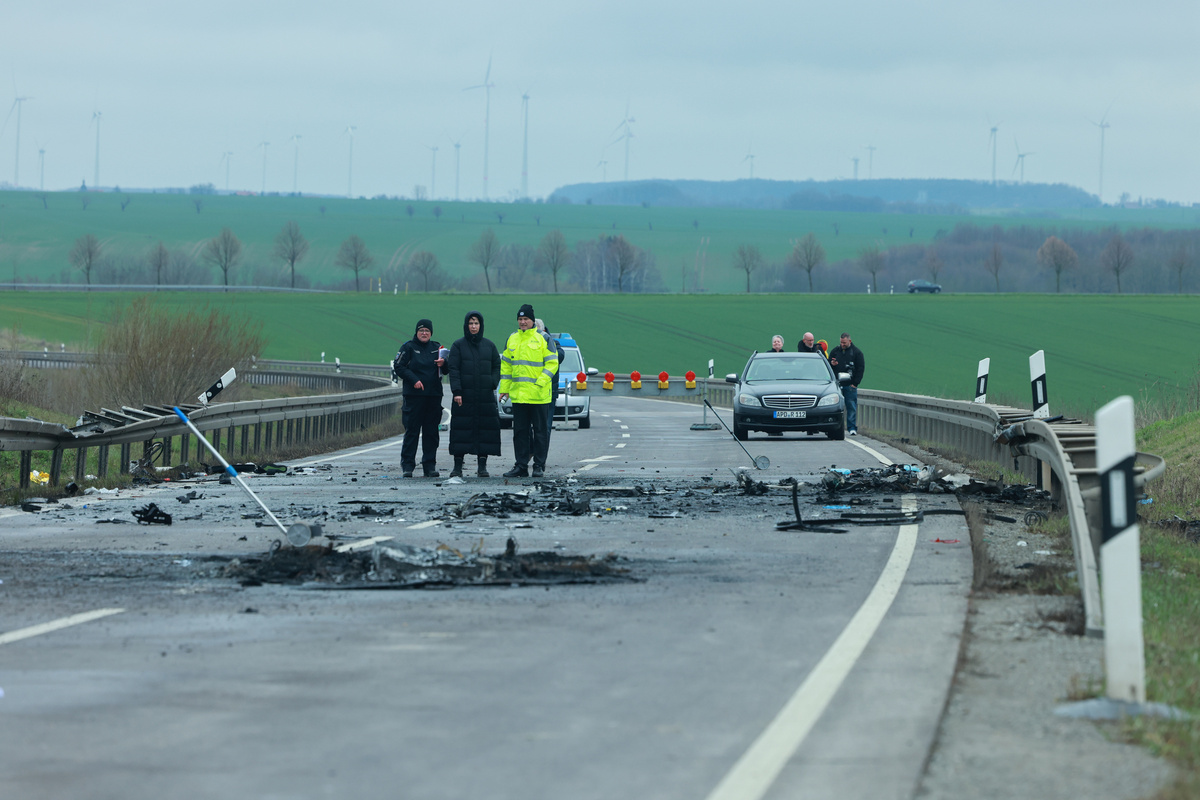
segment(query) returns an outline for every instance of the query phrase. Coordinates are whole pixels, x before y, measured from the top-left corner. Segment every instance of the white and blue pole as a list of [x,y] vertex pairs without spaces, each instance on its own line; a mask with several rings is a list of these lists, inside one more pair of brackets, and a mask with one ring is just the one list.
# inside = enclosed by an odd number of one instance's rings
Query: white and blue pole
[[987,387],[990,368],[990,358],[985,358],[979,361],[977,374],[977,378],[975,392],[975,403],[983,404],[987,402]]
[[1131,396],[1121,396],[1096,412],[1096,468],[1100,477],[1102,524],[1102,541],[1100,557],[1107,697],[1112,700],[1140,704],[1145,702],[1145,667],[1142,613],[1140,534],[1136,513],[1134,407]]

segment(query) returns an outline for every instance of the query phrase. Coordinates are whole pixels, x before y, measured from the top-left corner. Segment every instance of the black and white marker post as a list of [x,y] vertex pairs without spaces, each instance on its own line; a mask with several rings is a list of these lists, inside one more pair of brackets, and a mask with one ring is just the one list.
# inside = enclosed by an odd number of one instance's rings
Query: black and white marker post
[[1044,351],[1040,349],[1029,358],[1032,399],[1032,414],[1034,418],[1041,419],[1048,418],[1050,414],[1048,403],[1045,360]]
[[1096,465],[1100,480],[1102,512],[1101,580],[1105,635],[1106,695],[1110,700],[1140,704],[1145,702],[1145,676],[1142,620],[1140,536],[1136,513],[1134,407],[1131,397],[1123,396],[1105,405],[1096,413]]
[[975,403],[983,404],[987,402],[987,387],[990,368],[990,358],[984,358],[978,363],[977,379],[975,391]]
[[213,398],[236,379],[236,372],[234,368],[231,368],[224,374],[197,399],[201,404],[206,406]]

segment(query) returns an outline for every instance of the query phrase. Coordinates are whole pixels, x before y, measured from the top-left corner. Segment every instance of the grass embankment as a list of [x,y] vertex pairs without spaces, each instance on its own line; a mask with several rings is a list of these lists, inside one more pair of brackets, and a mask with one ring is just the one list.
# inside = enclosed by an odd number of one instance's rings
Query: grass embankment
[[1147,745],[1179,765],[1182,773],[1174,785],[1156,797],[1160,800],[1181,800],[1200,797],[1200,521],[1200,420],[1199,411],[1149,425],[1138,432],[1138,449],[1163,456],[1167,462],[1165,475],[1145,487],[1153,504],[1139,507],[1144,517],[1141,532],[1143,607],[1148,699],[1184,709],[1198,719],[1185,723],[1146,718],[1130,721],[1125,728],[1132,740]]

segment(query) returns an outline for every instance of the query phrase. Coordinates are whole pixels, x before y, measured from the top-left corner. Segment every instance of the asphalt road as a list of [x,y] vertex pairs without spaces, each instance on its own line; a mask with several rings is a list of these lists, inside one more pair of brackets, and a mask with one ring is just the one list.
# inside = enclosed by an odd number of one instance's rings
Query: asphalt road
[[[774,522],[792,517],[791,499],[782,489],[751,498],[733,492],[731,468],[751,463],[728,432],[689,430],[702,414],[695,406],[624,398],[596,399],[591,430],[554,432],[545,489],[598,487],[586,516],[533,513],[442,521],[443,509],[476,493],[530,489],[534,481],[400,479],[398,439],[310,460],[308,474],[249,477],[250,485],[284,520],[330,512],[325,530],[338,536],[391,536],[394,543],[500,552],[513,535],[524,553],[617,554],[636,582],[378,591],[325,591],[278,585],[244,587],[218,573],[230,556],[262,555],[278,532],[241,517],[257,509],[236,486],[220,486],[212,479],[67,501],[36,514],[0,510],[0,798],[322,797],[488,798],[910,798],[936,734],[957,658],[971,573],[968,537],[961,516],[931,516],[916,525],[851,526],[846,534],[777,531]],[[754,436],[746,447],[772,464],[751,477],[770,483],[791,476],[814,484],[828,467],[864,468],[909,458],[871,440]],[[860,510],[956,508],[953,495],[875,496]],[[107,523],[152,500],[177,518],[171,527]],[[397,509],[395,517],[347,517],[348,500]],[[107,608],[108,615],[51,630],[34,627]],[[663,494],[623,498],[614,488],[637,485]],[[173,499],[188,490],[202,497],[185,505]]]

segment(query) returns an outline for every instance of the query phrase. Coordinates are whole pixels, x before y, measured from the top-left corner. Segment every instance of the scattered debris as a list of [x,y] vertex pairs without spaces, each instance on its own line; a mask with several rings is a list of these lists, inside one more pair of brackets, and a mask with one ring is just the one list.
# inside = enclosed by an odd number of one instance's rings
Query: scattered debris
[[131,512],[139,524],[159,524],[172,525],[172,520],[171,515],[160,510],[155,503],[150,503],[144,507]]

